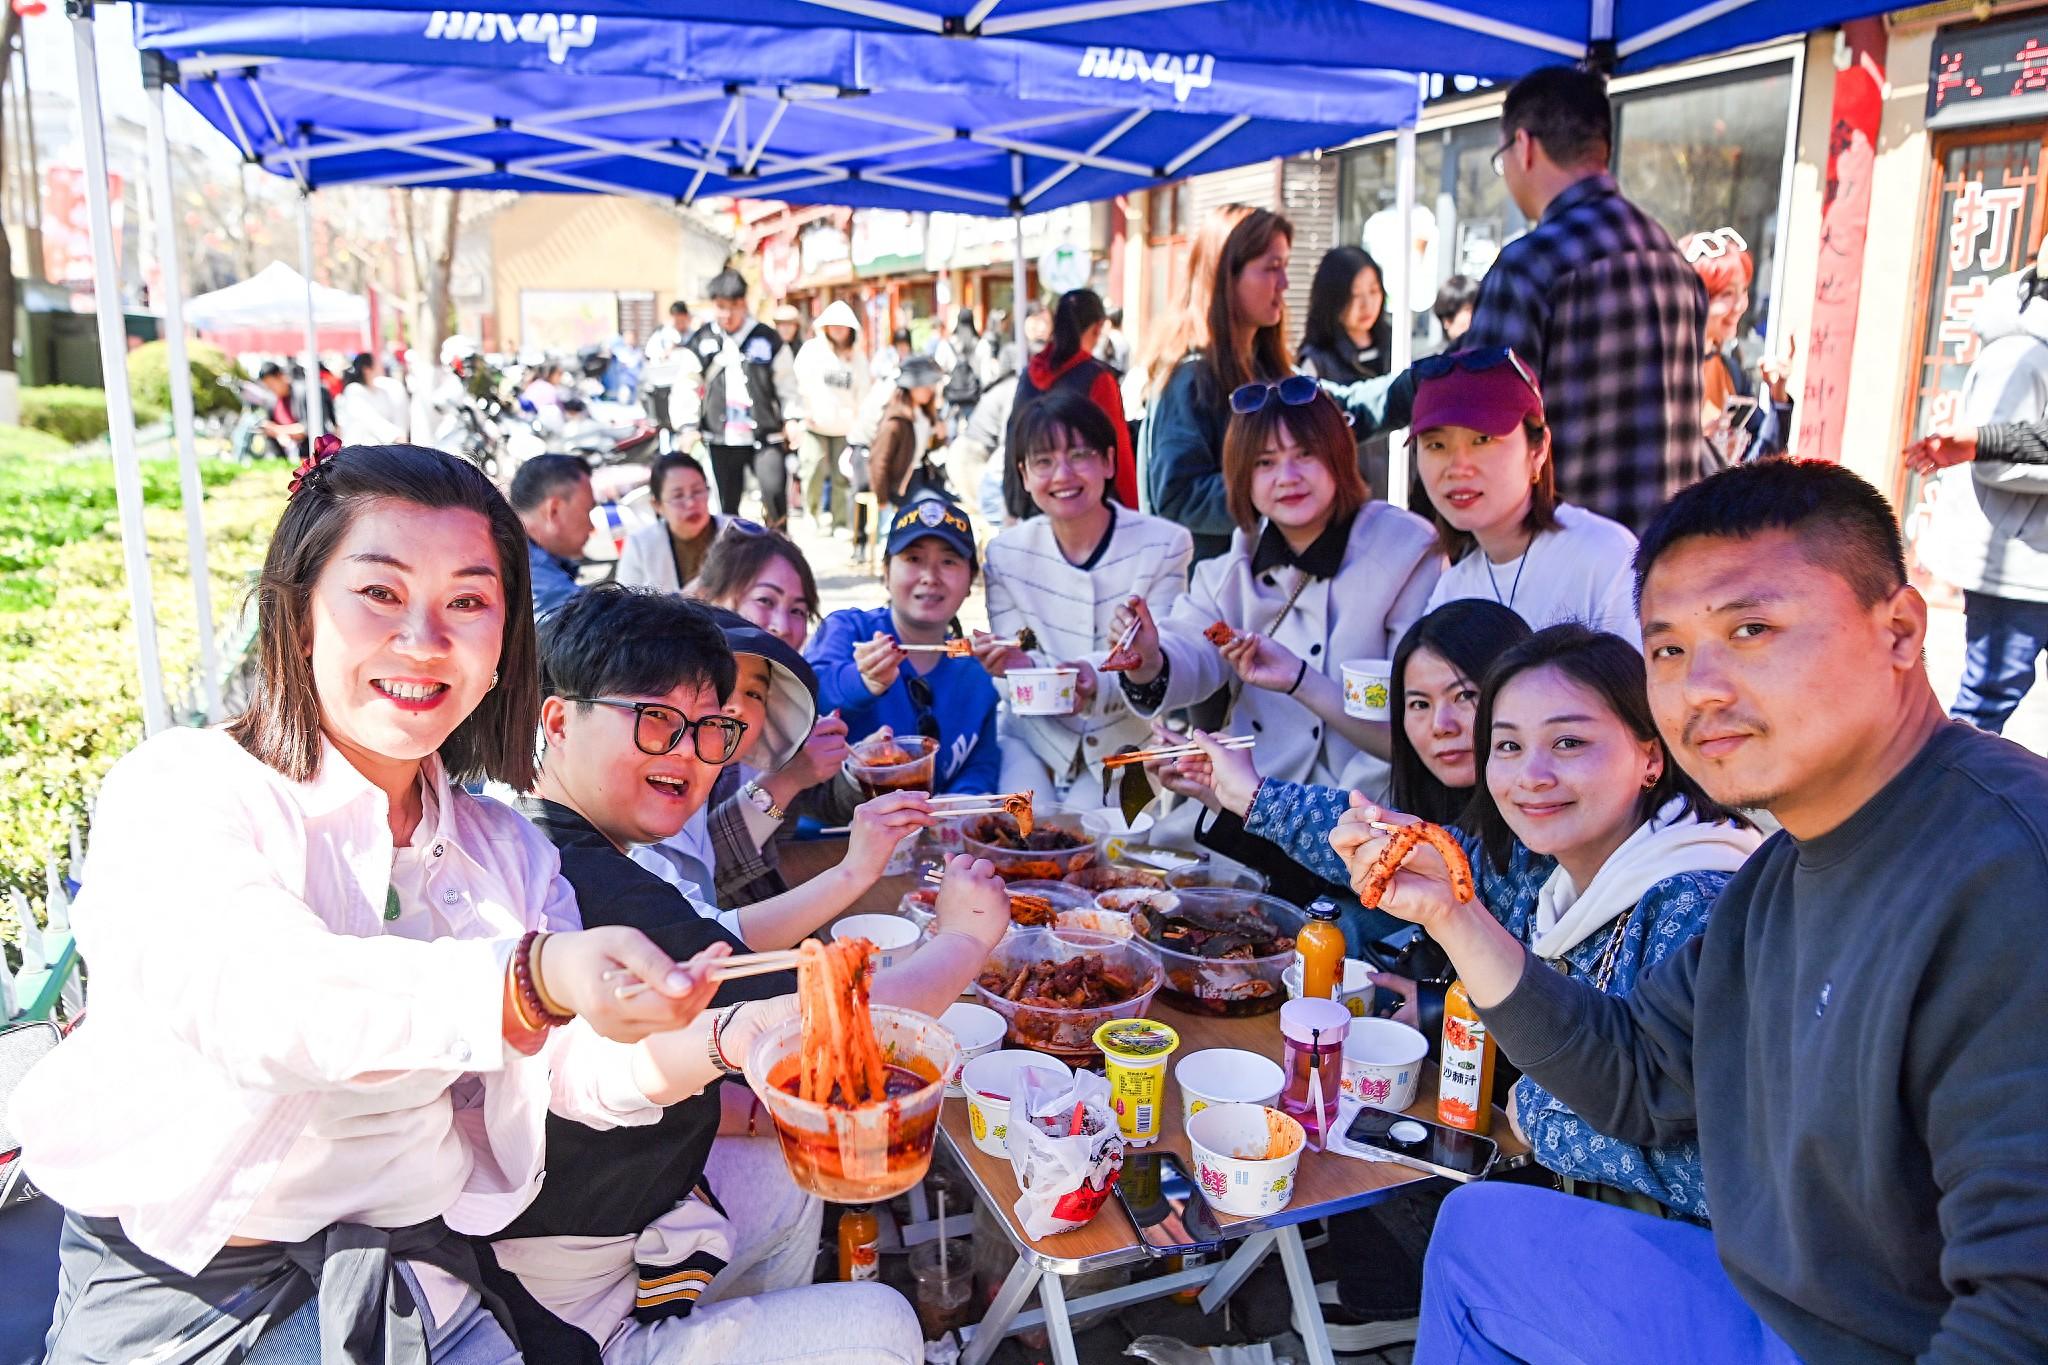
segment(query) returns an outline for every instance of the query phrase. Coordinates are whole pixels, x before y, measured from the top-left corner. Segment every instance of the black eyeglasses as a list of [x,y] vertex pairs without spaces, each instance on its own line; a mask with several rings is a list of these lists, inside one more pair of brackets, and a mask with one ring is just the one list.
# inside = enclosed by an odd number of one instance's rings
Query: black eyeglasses
[[748,728],[747,723],[733,717],[717,714],[690,719],[668,705],[616,699],[570,696],[565,701],[632,711],[635,716],[635,742],[640,751],[651,756],[665,755],[676,748],[686,734],[693,736],[695,754],[700,761],[721,766],[735,755]]
[[1519,130],[1515,133],[1510,133],[1504,141],[1496,148],[1491,157],[1490,162],[1494,174],[1498,176],[1504,174],[1504,160],[1507,153],[1515,146]]
[[1434,355],[1414,361],[1411,367],[1418,380],[1436,380],[1447,376],[1455,370],[1478,373],[1509,365],[1529,388],[1540,396],[1540,386],[1524,361],[1510,347],[1482,347]]
[[941,738],[940,726],[934,711],[935,696],[929,680],[905,667],[906,686],[917,713],[915,725],[920,736],[937,741]]
[[1318,379],[1308,375],[1294,375],[1280,381],[1247,383],[1233,391],[1230,402],[1233,413],[1247,415],[1261,411],[1276,400],[1288,406],[1302,406],[1311,403],[1320,391]]

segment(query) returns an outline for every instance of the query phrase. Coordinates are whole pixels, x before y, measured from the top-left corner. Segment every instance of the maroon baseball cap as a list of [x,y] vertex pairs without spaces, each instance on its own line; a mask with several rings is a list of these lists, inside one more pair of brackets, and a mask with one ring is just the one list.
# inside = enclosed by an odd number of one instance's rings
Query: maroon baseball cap
[[1509,348],[1485,348],[1428,358],[1415,364],[1417,383],[1409,426],[1414,433],[1442,426],[1461,426],[1495,436],[1509,435],[1529,416],[1541,421],[1544,414],[1542,394],[1526,363]]

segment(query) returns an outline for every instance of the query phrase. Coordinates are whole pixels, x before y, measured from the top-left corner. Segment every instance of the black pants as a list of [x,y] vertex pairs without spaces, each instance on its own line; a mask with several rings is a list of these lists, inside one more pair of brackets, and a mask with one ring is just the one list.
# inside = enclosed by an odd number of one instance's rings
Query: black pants
[[729,517],[739,515],[747,477],[750,470],[762,497],[765,521],[772,527],[779,528],[786,522],[788,509],[787,451],[779,444],[760,446],[732,446],[707,443],[722,512]]

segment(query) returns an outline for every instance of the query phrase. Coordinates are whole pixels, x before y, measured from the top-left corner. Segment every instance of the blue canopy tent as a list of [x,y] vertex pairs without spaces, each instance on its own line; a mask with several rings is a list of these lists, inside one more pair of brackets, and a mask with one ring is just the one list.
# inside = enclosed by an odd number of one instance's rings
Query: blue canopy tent
[[[162,89],[172,84],[252,161],[311,190],[340,183],[627,194],[681,205],[710,194],[1012,216],[1018,223],[1017,291],[1022,294],[1022,214],[1111,196],[1150,183],[1337,144],[1367,132],[1413,124],[1420,102],[1414,78],[1393,73],[1206,61],[1149,64],[1144,79],[1107,83],[1069,51],[1022,42],[960,44],[925,34],[688,22],[654,11],[606,19],[554,12],[498,24],[480,11],[406,12],[405,8],[179,4],[134,6],[149,77],[153,191],[170,203]],[[167,725],[142,546],[132,422],[109,253],[99,279],[101,339],[149,731]],[[72,5],[91,188],[104,186],[104,144],[94,67],[92,3]],[[181,458],[189,472],[188,529],[195,563],[203,554],[185,364],[174,354],[170,367]],[[182,350],[179,282],[165,280],[171,345]],[[303,274],[312,277],[310,206],[301,205]],[[111,241],[106,204],[94,199],[94,242]],[[168,215],[159,216],[163,261],[178,260]],[[309,382],[307,419],[319,426],[320,391]],[[209,605],[200,597],[202,634],[210,638]]]
[[[1311,61],[1504,78],[1559,61],[1588,60],[1620,70],[1637,70],[1882,12],[1887,6],[1863,0],[753,0],[746,17],[748,25],[803,30],[837,29],[879,34],[922,34],[980,41],[1014,39],[1100,54],[1097,75],[1128,82],[1124,71],[1191,54],[1224,62],[1293,65]],[[468,14],[495,40],[518,43],[559,19],[522,0],[485,0],[454,11],[426,0],[305,0],[310,7],[342,9],[380,8],[425,16],[439,13],[468,28]],[[571,18],[599,26],[615,20],[729,20],[726,0],[579,0]]]

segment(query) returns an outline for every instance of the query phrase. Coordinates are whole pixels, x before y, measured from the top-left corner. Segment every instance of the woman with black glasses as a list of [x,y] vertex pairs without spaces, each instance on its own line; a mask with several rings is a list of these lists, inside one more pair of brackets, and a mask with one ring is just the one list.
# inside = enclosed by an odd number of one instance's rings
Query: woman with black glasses
[[885,608],[840,610],[826,618],[806,654],[818,676],[820,710],[839,712],[853,735],[870,736],[885,728],[903,736],[920,735],[938,741],[934,786],[936,793],[974,793],[996,791],[1002,769],[997,731],[998,693],[984,665],[970,653],[950,654],[944,647],[958,633],[956,618],[971,589],[978,566],[972,529],[963,510],[945,498],[929,497],[899,509],[889,527],[884,574],[890,600]]
[[[1118,635],[1135,619],[1138,666],[1121,675],[1126,697],[1140,714],[1157,715],[1233,687],[1227,730],[1256,738],[1261,771],[1301,782],[1320,772],[1335,784],[1379,794],[1386,790],[1391,742],[1387,723],[1345,716],[1341,672],[1344,662],[1390,658],[1401,635],[1421,616],[1443,565],[1427,522],[1386,503],[1369,501],[1346,418],[1310,376],[1295,376],[1277,383],[1252,383],[1233,392],[1222,468],[1235,532],[1228,554],[1196,566],[1189,590],[1158,624],[1142,600],[1125,605],[1112,628]],[[1194,817],[1178,811],[1160,826],[1163,834],[1193,835]],[[1211,642],[1218,623],[1230,632],[1226,643]]]

